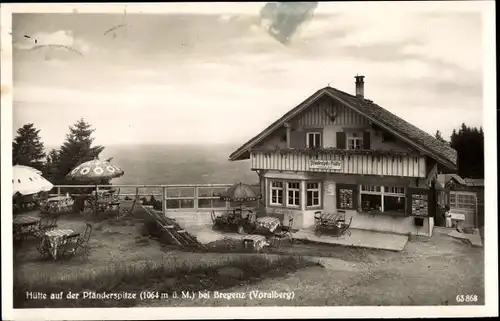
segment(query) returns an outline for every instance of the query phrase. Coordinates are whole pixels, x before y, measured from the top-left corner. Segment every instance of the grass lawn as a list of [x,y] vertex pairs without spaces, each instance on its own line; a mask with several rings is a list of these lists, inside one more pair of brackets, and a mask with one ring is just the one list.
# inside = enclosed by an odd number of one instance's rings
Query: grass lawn
[[[135,306],[141,301],[140,292],[149,290],[154,296],[144,302],[150,302],[166,298],[162,294],[172,296],[174,292],[190,291],[221,290],[233,286],[256,282],[269,277],[280,277],[299,269],[317,265],[318,263],[302,257],[250,254],[210,253],[197,254],[179,251],[167,246],[162,246],[156,241],[142,235],[142,220],[128,220],[120,222],[103,222],[95,224],[90,243],[92,254],[88,257],[80,255],[63,262],[50,260],[41,261],[34,242],[30,240],[15,248],[14,271],[14,308],[66,307],[106,307]],[[102,299],[83,298],[84,293],[136,293],[136,298]],[[85,224],[82,218],[65,217],[59,220],[59,227],[83,231]],[[43,293],[49,296],[45,299],[33,299],[27,293]],[[79,298],[66,300],[66,296],[69,292],[80,293]],[[63,293],[61,300],[49,295]]]

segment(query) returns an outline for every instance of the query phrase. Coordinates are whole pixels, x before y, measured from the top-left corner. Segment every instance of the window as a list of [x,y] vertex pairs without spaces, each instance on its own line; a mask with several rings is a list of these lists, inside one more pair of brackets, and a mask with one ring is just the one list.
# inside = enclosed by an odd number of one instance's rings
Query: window
[[347,149],[362,149],[363,147],[363,135],[362,133],[354,132],[348,132],[346,133],[347,145]]
[[283,203],[283,183],[279,181],[271,181],[271,185],[270,190],[271,193],[270,202],[271,205],[282,205]]
[[476,208],[476,198],[474,194],[470,194],[455,192],[451,192],[450,195],[450,208],[474,209]]
[[298,182],[288,182],[287,185],[287,196],[288,194],[287,202],[287,206],[296,207],[300,206],[300,183]]
[[382,141],[385,142],[390,142],[395,141],[395,137],[390,133],[385,131],[382,134]]
[[365,185],[361,185],[361,210],[365,212],[374,211],[372,210],[383,212],[396,212],[405,213],[405,188],[401,187]]
[[[270,181],[270,205],[280,206],[295,207],[300,207],[300,182],[292,182],[274,181]],[[286,200],[286,203],[283,201]]]
[[308,148],[317,148],[321,147],[321,133],[317,132],[308,132],[306,138],[307,136],[307,143],[306,141],[307,147]]
[[309,207],[316,207],[320,206],[320,183],[318,182],[310,182],[306,183],[306,206]]

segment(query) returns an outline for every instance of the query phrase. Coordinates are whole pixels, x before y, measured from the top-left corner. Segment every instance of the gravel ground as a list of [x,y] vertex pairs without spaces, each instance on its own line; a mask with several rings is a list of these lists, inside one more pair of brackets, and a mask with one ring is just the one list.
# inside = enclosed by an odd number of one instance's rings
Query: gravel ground
[[[403,252],[363,251],[366,255],[356,257],[352,254],[360,249],[344,251],[346,259],[327,257],[314,257],[323,263],[324,268],[315,267],[300,271],[283,278],[263,281],[257,284],[249,285],[227,289],[225,293],[245,293],[244,299],[215,298],[215,292],[208,298],[197,298],[193,300],[171,299],[163,301],[143,302],[141,306],[339,306],[359,305],[364,306],[391,305],[449,305],[458,304],[456,300],[457,295],[477,295],[477,304],[484,304],[484,256],[483,249],[474,248],[443,235],[436,235],[431,239],[410,240]],[[285,297],[279,298],[250,299],[251,294],[260,291],[266,293],[294,293],[293,298],[289,299]]]

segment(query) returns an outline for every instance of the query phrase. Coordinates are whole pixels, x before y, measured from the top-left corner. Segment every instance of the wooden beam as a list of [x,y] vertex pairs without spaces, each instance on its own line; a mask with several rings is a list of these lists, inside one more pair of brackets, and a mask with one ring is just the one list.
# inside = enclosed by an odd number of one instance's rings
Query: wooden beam
[[290,147],[291,141],[290,143],[291,137],[291,127],[289,123],[285,123],[286,133],[286,148],[289,149]]

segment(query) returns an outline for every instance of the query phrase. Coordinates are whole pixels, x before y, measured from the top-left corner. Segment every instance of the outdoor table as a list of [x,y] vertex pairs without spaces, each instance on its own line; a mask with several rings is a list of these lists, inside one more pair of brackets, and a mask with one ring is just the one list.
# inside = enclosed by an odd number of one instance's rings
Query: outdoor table
[[29,233],[35,230],[39,224],[40,218],[31,216],[23,215],[21,216],[15,216],[13,219],[13,230],[15,234],[22,234]]
[[243,238],[243,242],[244,248],[252,248],[256,250],[260,250],[261,249],[265,246],[267,241],[265,237],[266,236],[258,235],[248,235]]
[[214,211],[212,211],[213,228],[216,229],[232,230],[236,231],[240,234],[246,232],[248,233],[254,230],[254,225],[250,218],[249,213],[245,216],[239,211],[234,210],[230,210],[221,213],[220,215],[216,215]]
[[[339,213],[323,213],[319,216],[319,220],[316,223],[316,232],[319,233],[323,230],[331,232],[337,235],[343,234],[349,228],[350,224],[346,227],[344,219],[344,215]],[[352,221],[352,216],[351,219]]]
[[74,201],[71,196],[55,196],[57,197],[52,197],[47,199],[41,204],[40,209],[42,213],[52,213],[50,214],[59,213],[67,213],[72,211]]
[[50,231],[45,232],[43,242],[47,243],[51,255],[54,260],[57,260],[58,249],[62,246],[67,242],[66,238],[70,236],[80,235],[79,234],[70,229],[55,229]]
[[263,217],[257,218],[256,223],[256,228],[263,228],[267,230],[271,233],[275,231],[278,226],[280,225],[280,221],[279,219],[275,217],[271,217],[267,216],[268,217]]
[[338,223],[341,219],[343,215],[338,213],[322,213],[320,216],[321,223],[324,225],[337,225],[337,221]]
[[89,210],[93,211],[95,206],[97,205],[97,211],[100,212],[113,211],[117,211],[119,210],[120,200],[116,197],[110,194],[105,195],[101,195],[96,202],[95,194],[89,197],[85,203],[85,207]]

